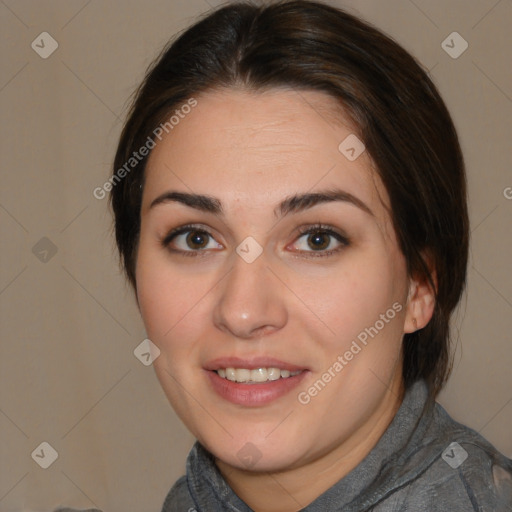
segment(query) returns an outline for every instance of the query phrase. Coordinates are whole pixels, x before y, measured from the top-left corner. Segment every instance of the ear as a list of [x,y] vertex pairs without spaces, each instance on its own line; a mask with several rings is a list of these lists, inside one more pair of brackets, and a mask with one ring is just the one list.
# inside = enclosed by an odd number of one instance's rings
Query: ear
[[[411,333],[416,331],[425,327],[431,319],[435,308],[435,292],[427,276],[410,277],[409,291],[407,300],[404,327],[404,333]],[[424,258],[429,269],[431,277],[435,287],[437,288],[437,277],[428,258]]]

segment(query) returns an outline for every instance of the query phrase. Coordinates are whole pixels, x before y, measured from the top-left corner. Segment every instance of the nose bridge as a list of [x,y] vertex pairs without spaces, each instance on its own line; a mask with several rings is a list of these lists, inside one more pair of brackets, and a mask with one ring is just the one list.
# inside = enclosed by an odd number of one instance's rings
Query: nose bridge
[[214,313],[214,323],[220,329],[240,338],[250,338],[262,333],[280,329],[285,325],[287,318],[285,303],[277,282],[271,271],[267,268],[268,264],[263,254],[253,261],[249,263],[237,254],[234,259],[233,267],[224,280],[220,296],[215,306]]

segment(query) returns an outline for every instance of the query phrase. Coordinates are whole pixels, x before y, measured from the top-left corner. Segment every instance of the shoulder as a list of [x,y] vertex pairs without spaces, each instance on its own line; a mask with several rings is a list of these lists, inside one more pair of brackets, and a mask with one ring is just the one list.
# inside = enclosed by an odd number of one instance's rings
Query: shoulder
[[479,512],[512,512],[512,466],[509,459],[502,460],[482,447],[473,443],[461,440],[454,442],[447,447],[427,470],[414,481],[404,496],[405,510],[427,511],[441,509],[456,512],[474,511]]
[[441,508],[453,512],[471,511],[482,512],[512,512],[512,461],[497,450],[477,432],[453,420],[440,405],[436,403],[432,416],[432,421],[417,455],[428,458],[430,462],[412,482],[408,490],[403,494],[406,510],[413,509],[417,511],[437,509]]
[[187,479],[185,475],[178,479],[169,492],[162,507],[162,512],[195,512],[194,503],[191,498],[187,483]]

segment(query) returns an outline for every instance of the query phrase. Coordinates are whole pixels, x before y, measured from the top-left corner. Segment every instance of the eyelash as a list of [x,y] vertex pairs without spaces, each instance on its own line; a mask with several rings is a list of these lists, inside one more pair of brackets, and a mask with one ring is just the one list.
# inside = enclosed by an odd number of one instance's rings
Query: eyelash
[[305,226],[298,229],[300,235],[296,238],[300,238],[305,235],[316,234],[320,233],[331,237],[341,243],[337,248],[328,250],[318,251],[299,251],[303,253],[306,252],[312,257],[328,257],[340,251],[350,245],[350,240],[345,236],[338,232],[334,227],[324,224],[319,223],[313,225]]
[[167,246],[178,236],[182,234],[194,231],[208,236],[213,238],[210,233],[201,227],[192,224],[182,226],[171,231],[161,242],[163,247],[167,248],[174,253],[176,253],[188,257],[201,257],[205,256],[207,251],[203,250],[196,250],[184,251],[177,249],[171,249]]
[[[319,251],[298,251],[301,253],[307,253],[311,257],[325,257],[330,256],[340,251],[344,248],[350,245],[350,240],[345,236],[341,234],[331,226],[319,223],[298,228],[299,236],[296,238],[298,239],[307,234],[310,235],[320,233],[331,237],[337,240],[341,245],[334,249]],[[194,231],[212,238],[214,237],[208,231],[197,225],[190,224],[182,226],[171,231],[161,241],[162,246],[175,253],[188,257],[198,257],[205,256],[208,251],[204,250],[194,250],[184,251],[177,249],[170,249],[169,245],[177,236]]]

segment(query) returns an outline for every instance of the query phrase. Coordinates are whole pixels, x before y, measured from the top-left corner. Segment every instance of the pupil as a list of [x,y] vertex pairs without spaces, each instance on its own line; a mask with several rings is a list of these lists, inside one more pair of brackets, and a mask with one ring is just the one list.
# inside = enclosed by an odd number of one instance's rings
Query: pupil
[[203,233],[196,231],[189,233],[187,237],[187,243],[194,248],[201,248],[207,245],[206,237]]
[[[317,233],[315,234],[310,235],[309,241],[311,242],[310,246],[314,249],[318,250],[320,249],[324,249],[329,245],[329,241],[327,236],[325,234]],[[312,242],[313,245],[311,245]]]

